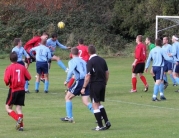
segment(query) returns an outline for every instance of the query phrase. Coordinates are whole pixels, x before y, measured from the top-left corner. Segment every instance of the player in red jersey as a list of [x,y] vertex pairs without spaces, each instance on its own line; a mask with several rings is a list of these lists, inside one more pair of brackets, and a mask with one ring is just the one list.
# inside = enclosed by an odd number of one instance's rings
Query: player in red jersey
[[[87,62],[88,61],[90,56],[89,55],[88,50],[88,46],[84,45],[84,40],[83,39],[79,39],[78,42],[78,46],[75,47],[77,47],[79,51],[79,55],[78,56],[83,59],[83,60]],[[72,77],[69,82],[67,87],[70,88],[74,82],[75,81],[74,77]],[[70,54],[70,58],[72,58],[72,54]]]
[[[22,106],[24,106],[25,95],[25,91],[24,87],[25,83],[26,80],[30,80],[31,78],[31,77],[27,69],[22,65],[16,62],[18,58],[16,53],[15,51],[10,54],[10,61],[13,63],[7,67],[4,74],[4,81],[7,87],[8,85],[9,87],[9,91],[8,96],[6,102],[6,107],[5,105],[6,111],[7,111],[9,116],[10,116],[17,121],[16,125],[16,129],[20,131],[23,131],[23,119]],[[13,110],[12,109],[13,105],[16,105],[16,112]]]
[[137,82],[137,74],[139,74],[139,76],[143,83],[145,87],[144,91],[147,92],[148,90],[148,85],[146,79],[143,75],[144,70],[145,66],[145,64],[147,53],[145,44],[142,43],[142,35],[138,35],[136,38],[136,41],[137,45],[135,49],[135,59],[133,63],[132,64],[133,69],[132,72],[132,88],[130,92],[137,92],[136,86]]

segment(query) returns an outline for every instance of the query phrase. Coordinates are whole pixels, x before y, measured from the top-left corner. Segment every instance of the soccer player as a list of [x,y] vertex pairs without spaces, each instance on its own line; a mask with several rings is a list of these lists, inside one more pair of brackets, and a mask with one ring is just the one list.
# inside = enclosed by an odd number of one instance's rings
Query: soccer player
[[[26,80],[30,80],[31,78],[31,77],[27,69],[23,66],[17,63],[18,56],[17,55],[15,51],[11,53],[10,54],[10,61],[13,63],[7,67],[4,74],[4,81],[7,87],[8,85],[9,87],[9,91],[8,96],[7,98],[5,107],[7,112],[9,113],[7,114],[13,118],[13,119],[17,121],[16,124],[16,129],[20,131],[23,131],[23,119],[22,106],[24,106],[25,94],[24,86]],[[16,107],[16,112],[12,109],[13,107],[14,104]]]
[[[166,82],[168,82],[167,79],[167,71],[170,76],[171,80],[173,84],[173,86],[177,86],[175,79],[173,78],[172,71],[173,70],[172,67],[173,66],[172,63],[166,60],[164,60],[164,77],[163,77]],[[166,54],[171,53],[172,53],[172,47],[169,43],[168,45],[168,37],[164,37],[163,40],[163,44],[162,48]],[[165,84],[167,87],[168,84],[169,83]]]
[[57,46],[58,46],[62,49],[69,49],[72,47],[67,47],[63,45],[60,43],[59,42],[57,39],[57,34],[53,33],[55,34],[52,34],[51,38],[48,39],[46,44],[49,48],[51,52],[52,57],[51,60],[56,61],[57,61],[57,63],[66,73],[68,70],[64,64],[60,59],[61,58],[55,55],[54,54],[56,47]]
[[[101,103],[102,100],[104,103],[105,97],[105,91],[109,76],[108,65],[107,67],[106,61],[102,58],[98,56],[97,56],[95,47],[92,45],[91,44],[88,48],[88,53],[89,51],[90,56],[89,60],[87,64],[87,74],[86,74],[84,83],[82,88],[81,93],[85,93],[85,91],[90,81],[90,98],[91,98],[94,111],[94,115],[97,121],[98,125],[97,127],[92,130],[94,130],[99,131],[108,129],[111,127],[111,123],[109,122],[107,114],[104,107]],[[103,118],[105,122],[105,128],[103,125],[101,118]]]
[[156,81],[154,87],[153,95],[152,97],[152,101],[160,101],[157,98],[158,93],[160,90],[160,99],[162,100],[166,100],[165,96],[164,95],[164,89],[163,78],[163,74],[164,58],[167,60],[172,61],[173,61],[173,59],[168,57],[167,55],[161,47],[162,47],[162,40],[158,39],[157,38],[155,42],[156,46],[156,47],[151,50],[150,52],[146,63],[145,72],[147,72],[149,66],[152,58],[153,60],[153,65],[152,63],[153,71],[156,77]]
[[[37,93],[39,92],[40,78],[42,74],[43,72],[44,74],[44,80],[45,78],[44,87],[44,92],[47,93],[48,93],[49,82],[48,69],[49,69],[48,66],[48,60],[52,59],[51,58],[51,54],[50,51],[48,47],[46,47],[46,39],[42,39],[41,42],[41,44],[39,46],[35,47],[30,50],[30,53],[33,58],[36,58],[36,68],[37,74],[35,86],[35,92]],[[32,52],[36,52],[36,56],[32,54],[34,53]]]
[[[21,64],[21,65],[25,66],[25,65],[22,58],[23,58],[24,55],[28,60],[27,59],[29,65],[29,59],[30,61],[29,57],[30,58],[29,56],[22,46],[22,42],[20,38],[15,38],[14,41],[14,46],[15,46],[12,50],[12,52],[15,51],[18,57],[17,63]],[[26,81],[25,86],[25,92],[28,93],[29,93],[28,86],[28,81]]]
[[133,69],[132,72],[132,88],[130,92],[132,93],[137,92],[136,86],[137,82],[137,74],[139,74],[139,76],[143,83],[145,87],[144,91],[147,92],[148,90],[148,85],[146,79],[143,75],[144,70],[145,66],[146,54],[146,47],[142,42],[142,35],[138,35],[136,38],[136,41],[137,45],[135,49],[135,59],[133,63],[132,64]]
[[83,94],[80,93],[83,86],[84,80],[86,73],[86,62],[80,58],[79,59],[78,54],[79,50],[75,47],[71,49],[72,57],[72,59],[68,62],[69,70],[67,74],[67,77],[65,82],[63,83],[66,85],[67,85],[69,81],[73,74],[74,74],[75,78],[75,83],[68,91],[65,97],[66,103],[66,111],[67,117],[61,118],[62,121],[74,122],[73,118],[72,107],[72,100],[74,97],[81,94],[83,102],[88,108],[92,113],[93,111],[92,104],[88,101],[89,97],[89,86],[86,86],[86,89],[85,89]]

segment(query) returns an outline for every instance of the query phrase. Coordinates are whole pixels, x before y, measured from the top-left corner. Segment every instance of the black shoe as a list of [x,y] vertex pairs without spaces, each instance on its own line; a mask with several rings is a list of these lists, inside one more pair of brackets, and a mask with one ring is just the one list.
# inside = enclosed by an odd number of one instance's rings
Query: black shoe
[[163,96],[160,96],[160,100],[165,100],[167,99]]
[[71,123],[75,123],[73,118],[65,117],[64,118],[60,118],[61,120],[62,121],[67,122],[67,121]]
[[152,101],[160,101],[156,98],[152,98]]
[[108,120],[106,123],[106,129],[109,129],[111,126],[111,124]]
[[22,131],[23,131],[23,127],[21,127],[17,130]]
[[144,90],[142,91],[147,92],[149,88],[148,85],[146,85]]
[[40,90],[35,90],[36,93],[40,92],[38,91]]
[[48,91],[44,91],[44,93],[48,93]]
[[28,89],[27,91],[24,92],[26,93],[30,93]]
[[100,131],[107,130],[106,127],[100,127],[98,126],[95,128],[91,130]]
[[164,89],[166,89],[168,87],[168,83],[167,81],[164,85]]
[[173,84],[173,86],[177,86],[177,84]]
[[179,88],[178,90],[175,90],[175,92],[179,92]]

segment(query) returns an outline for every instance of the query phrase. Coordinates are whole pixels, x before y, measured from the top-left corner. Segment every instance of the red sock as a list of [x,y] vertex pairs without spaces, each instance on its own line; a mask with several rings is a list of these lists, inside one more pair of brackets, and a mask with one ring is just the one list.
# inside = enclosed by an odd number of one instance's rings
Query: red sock
[[133,88],[131,89],[136,90],[136,87],[137,81],[136,77],[133,77],[132,80],[132,86]]
[[9,113],[9,117],[10,116],[17,121],[19,116],[17,116],[19,115],[14,112],[16,111],[12,111]]
[[140,78],[145,86],[147,85],[147,82],[145,77],[143,76],[140,77]]
[[72,77],[69,82],[68,84],[68,88],[70,88],[74,82],[76,80]]
[[[23,118],[23,114],[18,114],[18,118],[19,117]],[[23,127],[23,120],[22,123],[21,122],[20,127]]]

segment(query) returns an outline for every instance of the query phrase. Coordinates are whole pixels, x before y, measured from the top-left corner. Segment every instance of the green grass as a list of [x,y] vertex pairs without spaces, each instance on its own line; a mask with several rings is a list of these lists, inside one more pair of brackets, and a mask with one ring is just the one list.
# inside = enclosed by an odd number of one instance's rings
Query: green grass
[[[32,64],[29,69],[32,76],[29,87],[31,94],[26,94],[25,107],[23,107],[24,117],[24,123],[25,127],[23,132],[19,132],[15,130],[15,121],[6,114],[5,107],[5,102],[8,92],[8,88],[4,85],[3,78],[4,69],[10,62],[7,60],[0,60],[0,72],[2,76],[0,86],[0,98],[1,96],[0,105],[0,138],[14,138],[18,137],[25,138],[95,138],[93,137],[102,138],[168,138],[179,137],[179,130],[178,132],[179,124],[179,93],[173,92],[179,87],[173,87],[169,78],[169,85],[165,92],[166,101],[156,102],[151,101],[153,86],[154,83],[150,74],[145,74],[145,75],[150,86],[148,93],[142,92],[143,85],[138,77],[137,93],[129,93],[131,86],[131,63],[133,62],[133,58],[108,58],[107,61],[110,73],[110,76],[106,92],[106,100],[103,104],[105,107],[112,126],[108,131],[99,132],[90,130],[96,126],[94,117],[82,103],[80,95],[73,99],[73,112],[75,121],[76,123],[71,124],[62,122],[58,119],[65,116],[65,107],[64,92],[65,88],[63,83],[67,75],[59,68],[54,61],[50,70],[50,82],[49,93],[45,94],[43,91],[43,86],[41,82],[39,94],[34,92],[35,72],[35,63]],[[63,62],[67,65],[67,61]]]

